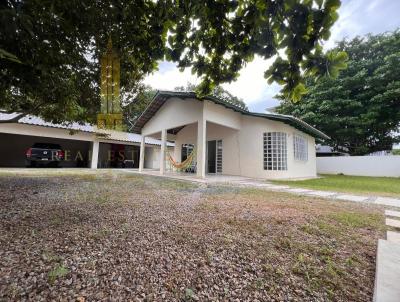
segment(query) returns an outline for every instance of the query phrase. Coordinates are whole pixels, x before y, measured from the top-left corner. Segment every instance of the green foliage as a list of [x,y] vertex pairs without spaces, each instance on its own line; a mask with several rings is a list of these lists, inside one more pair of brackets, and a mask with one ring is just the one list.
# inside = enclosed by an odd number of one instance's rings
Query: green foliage
[[[325,133],[332,138],[328,143],[339,151],[344,147],[351,155],[362,155],[381,150],[391,150],[393,144],[400,140],[400,135],[394,134],[400,125],[400,31],[363,38],[356,38],[350,41],[341,41],[335,49],[328,53],[330,60],[340,62],[349,57],[347,69],[342,71],[337,78],[324,77],[317,82],[311,75],[307,79],[308,94],[304,96],[301,102],[295,104],[287,100],[284,95],[279,96],[284,102],[277,108],[278,112],[297,116]],[[333,76],[337,76],[338,70],[328,68]]]
[[57,278],[61,278],[68,274],[69,273],[69,269],[65,267],[65,266],[61,264],[57,264],[57,265],[53,270],[49,272],[48,277],[49,283],[53,285]]
[[[223,82],[231,82],[238,77],[240,69],[257,55],[265,59],[273,58],[274,62],[264,75],[269,82],[276,82],[283,85],[283,93],[287,98],[299,99],[304,89],[298,86],[303,83],[301,69],[302,65],[306,73],[313,69],[313,72],[323,75],[328,74],[328,69],[341,69],[334,64],[344,65],[339,56],[332,63],[329,57],[323,57],[321,50],[321,41],[329,39],[330,29],[338,17],[337,10],[340,5],[340,0],[318,1],[302,1],[298,0],[274,1],[232,1],[225,0],[221,1],[180,1],[175,16],[176,25],[171,30],[171,36],[167,39],[171,47],[167,53],[167,58],[178,62],[181,68],[192,67],[192,71],[204,80],[198,90],[204,95],[210,93],[214,87]],[[330,64],[320,64],[314,69],[315,65],[323,61]],[[280,55],[279,50],[284,50],[285,56]],[[195,26],[192,26],[196,19]]]
[[157,91],[151,87],[147,85],[140,85],[135,93],[130,92],[128,97],[128,93],[126,93],[125,98],[127,104],[122,106],[124,118],[125,120],[125,124],[128,125],[129,130],[133,125],[136,120],[146,108],[150,103]]
[[400,149],[395,149],[393,150],[392,151],[392,155],[400,155]]
[[185,291],[185,301],[189,301],[198,300],[198,299],[194,292],[191,288],[186,288]]
[[[211,91],[210,95],[212,95],[227,101],[247,110],[249,109],[242,99],[237,97],[233,95],[222,87],[221,86],[217,86]],[[188,82],[186,86],[187,87],[182,86],[176,87],[174,89],[175,91],[179,91],[194,92],[199,91],[200,88],[199,85],[191,84],[193,83]]]
[[[38,115],[50,122],[75,121],[94,121],[100,103],[99,88],[99,59],[110,36],[121,58],[121,82],[122,98],[140,90],[141,80],[157,68],[157,62],[164,59],[177,62],[180,69],[188,67],[203,80],[197,89],[203,96],[210,93],[223,82],[231,82],[238,77],[240,69],[257,56],[275,61],[272,66],[265,74],[266,79],[283,85],[283,95],[298,100],[304,92],[302,72],[318,75],[333,74],[343,67],[344,55],[322,56],[321,41],[329,39],[331,27],[338,17],[339,0],[293,0],[279,1],[267,0],[173,1],[169,0],[149,1],[107,1],[103,0],[67,1],[23,1],[9,0],[0,3],[0,63],[0,107],[7,112]],[[280,50],[284,51],[284,57],[279,54]]]

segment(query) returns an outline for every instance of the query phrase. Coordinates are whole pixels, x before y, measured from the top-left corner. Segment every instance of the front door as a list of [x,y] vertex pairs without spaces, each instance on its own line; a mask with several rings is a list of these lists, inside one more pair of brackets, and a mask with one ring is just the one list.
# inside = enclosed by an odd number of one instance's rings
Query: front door
[[213,174],[218,173],[222,173],[222,140],[213,140],[207,142],[207,173],[211,173]]
[[216,141],[214,140],[212,141],[208,141],[207,144],[207,173],[216,173]]

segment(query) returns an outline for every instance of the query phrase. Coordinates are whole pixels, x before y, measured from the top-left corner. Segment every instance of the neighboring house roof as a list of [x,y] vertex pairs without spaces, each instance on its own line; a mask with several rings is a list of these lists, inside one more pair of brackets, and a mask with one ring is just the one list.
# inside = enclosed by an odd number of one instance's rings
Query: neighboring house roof
[[[98,129],[97,127],[87,123],[81,124],[75,122],[71,123],[56,124],[45,121],[39,117],[29,115],[22,118],[18,121],[18,124],[23,124],[46,127],[64,129],[85,132],[90,133],[97,134],[101,135],[101,139],[108,140],[113,140],[130,142],[139,143],[141,142],[141,135],[135,133],[131,133],[119,131],[113,131]],[[150,137],[146,137],[145,140],[146,144],[155,145],[161,145],[161,141]],[[0,120],[8,120],[16,116],[16,113],[6,114],[8,113],[0,113]],[[167,146],[174,146],[174,144],[167,142]]]
[[214,96],[208,96],[201,99],[197,98],[195,92],[186,92],[164,91],[158,91],[151,102],[142,114],[135,122],[133,126],[133,131],[137,133],[141,133],[141,130],[146,123],[150,120],[159,109],[169,98],[176,97],[183,99],[191,99],[208,100],[245,115],[269,119],[270,120],[279,121],[292,126],[297,129],[309,134],[314,137],[317,137],[323,139],[330,139],[327,135],[303,121],[293,116],[273,113],[257,113],[251,112],[230,102],[226,99],[222,99]]
[[347,148],[343,147],[342,146],[342,151],[335,150],[333,147],[326,145],[317,144],[316,147],[317,154],[318,153],[328,153],[343,154],[347,154],[348,150]]

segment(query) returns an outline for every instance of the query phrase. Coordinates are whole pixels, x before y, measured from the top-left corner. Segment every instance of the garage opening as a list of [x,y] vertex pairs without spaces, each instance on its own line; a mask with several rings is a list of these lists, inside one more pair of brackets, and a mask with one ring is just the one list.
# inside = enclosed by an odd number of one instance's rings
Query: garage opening
[[129,145],[109,143],[100,143],[99,147],[98,168],[139,168],[139,159],[140,147],[135,145]]
[[[90,157],[91,143],[86,141],[85,141],[51,138],[13,134],[0,133],[0,167],[25,167],[31,165],[27,161],[26,154],[29,148],[31,148],[35,145],[42,145],[50,144],[59,145],[64,153],[64,159],[58,162],[58,167],[90,167]],[[41,167],[41,166],[45,167],[50,166],[50,162],[46,160],[41,161],[37,160],[36,166]]]

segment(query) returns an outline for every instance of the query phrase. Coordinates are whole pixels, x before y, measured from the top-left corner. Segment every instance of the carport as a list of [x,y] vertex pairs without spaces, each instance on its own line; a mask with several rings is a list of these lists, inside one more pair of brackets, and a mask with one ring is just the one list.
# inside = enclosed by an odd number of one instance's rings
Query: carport
[[[141,136],[137,134],[117,131],[103,130],[88,124],[81,125],[76,123],[68,124],[54,124],[46,122],[37,117],[31,116],[23,117],[18,123],[0,123],[0,167],[25,167],[26,151],[36,143],[58,144],[65,153],[65,160],[59,162],[59,167],[86,167],[95,169],[98,168],[138,168],[139,164]],[[144,166],[151,169],[159,167],[159,155],[161,143],[159,140],[148,137],[146,141],[144,150],[146,154],[146,161]],[[0,113],[0,120],[7,120],[11,117],[6,114]],[[167,142],[167,147],[173,147],[173,144]]]
[[65,160],[59,162],[59,167],[90,167],[89,163],[90,151],[90,142],[86,141],[62,139],[47,137],[34,136],[4,133],[0,133],[0,140],[1,144],[0,153],[0,167],[25,167],[25,158],[26,151],[36,143],[46,143],[59,144],[64,151],[66,156]]

